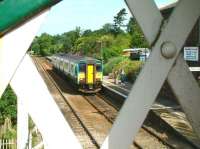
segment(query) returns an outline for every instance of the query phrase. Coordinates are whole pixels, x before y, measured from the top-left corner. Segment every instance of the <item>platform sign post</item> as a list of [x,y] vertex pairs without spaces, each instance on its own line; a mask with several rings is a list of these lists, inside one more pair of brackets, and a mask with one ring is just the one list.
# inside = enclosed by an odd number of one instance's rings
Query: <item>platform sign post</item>
[[184,59],[187,61],[199,61],[199,48],[197,47],[184,47]]

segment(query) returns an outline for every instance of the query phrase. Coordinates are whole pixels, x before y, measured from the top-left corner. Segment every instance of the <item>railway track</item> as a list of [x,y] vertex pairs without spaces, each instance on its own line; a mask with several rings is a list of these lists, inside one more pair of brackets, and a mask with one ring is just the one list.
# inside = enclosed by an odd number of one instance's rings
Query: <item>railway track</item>
[[[70,125],[83,146],[83,148],[100,148],[100,147],[110,130],[119,110],[119,108],[107,100],[106,97],[99,94],[95,95],[81,95],[76,91],[67,85],[63,79],[51,70],[51,66],[43,59],[37,58],[33,58],[36,65],[40,73],[42,72],[42,75],[50,91],[53,95],[56,102],[61,109],[66,119]],[[146,148],[150,148],[154,149],[159,148],[180,148],[183,144],[182,145],[175,143],[175,145],[169,144],[175,142],[166,141],[163,136],[151,129],[147,126],[143,125],[137,135],[133,144],[130,148],[140,148],[138,149]],[[184,147],[191,148],[191,146],[187,145]]]
[[[200,148],[199,145],[199,140],[198,140],[196,135],[189,129],[188,128],[189,126],[186,127],[185,122],[185,120],[183,123],[179,122],[178,124],[180,124],[177,126],[177,122],[173,122],[175,123],[173,124],[167,121],[176,121],[176,117],[178,119],[177,115],[174,115],[174,113],[169,113],[169,109],[162,108],[156,109],[150,110],[150,111],[146,119],[141,128],[144,129],[168,146],[170,146],[170,148],[181,148],[179,149],[186,148]],[[119,111],[123,104],[121,102],[123,101],[119,100],[121,104],[116,104],[116,101],[112,99],[114,98],[109,98],[108,96],[104,97],[105,95],[101,93],[98,93],[97,95],[104,99],[105,103],[106,102],[113,107],[118,111]],[[175,127],[183,127],[180,125],[183,125],[185,128],[185,132],[183,132],[184,130],[181,132],[173,128]],[[193,140],[186,138],[186,134],[188,134]],[[165,115],[166,119],[163,120],[163,116],[160,117],[161,114]],[[174,126],[172,126],[168,124],[172,124]]]
[[[118,112],[120,109],[118,108],[114,105],[109,102],[108,104],[106,101],[107,100],[102,100],[102,97],[99,93],[98,95],[90,96],[84,96],[87,101],[103,115],[109,122],[113,124]],[[156,145],[157,143],[156,147],[160,143],[164,145],[162,148],[170,148],[174,149],[175,148],[174,146],[170,144],[161,137],[153,132],[153,131],[143,125],[138,133],[135,142],[134,140],[134,144],[140,148],[150,148],[147,146],[145,146],[148,139],[148,141],[150,144],[152,140]],[[147,139],[146,141],[144,138],[142,139],[139,137],[143,137],[145,136],[150,136],[150,139],[149,137],[145,138]],[[161,147],[160,145],[159,148]]]
[[80,141],[83,146],[83,148],[99,148],[99,147],[98,143],[94,140],[91,134],[85,126],[80,119],[78,115],[73,109],[72,107],[67,101],[61,90],[52,78],[40,63],[37,58],[33,58],[39,72],[43,72],[42,75],[42,76],[47,84],[48,87],[51,93],[55,91],[59,93],[58,94],[56,93],[53,94],[55,100],[59,107],[61,107],[61,110],[65,117],[67,121],[68,121],[74,132]]
[[[47,74],[46,75],[46,76],[48,79],[52,81],[52,83],[53,83],[60,94],[65,102],[66,102],[70,109],[73,113],[76,118],[82,127],[84,131],[85,131],[88,136],[90,140],[94,145],[92,148],[100,148],[100,144],[94,139],[96,137],[92,136],[94,135],[89,132],[91,131],[87,129],[91,129],[87,127],[89,126],[85,126],[81,119],[81,114],[77,112],[77,111],[73,109],[73,105],[68,102],[66,98],[63,94],[61,90],[52,78],[52,77]],[[37,59],[38,58],[34,59],[35,62],[37,66],[38,66],[45,72],[46,72],[45,68],[41,65],[39,63]],[[136,145],[132,147],[135,148],[142,149],[139,144],[135,143],[133,144]],[[95,110],[97,110],[96,113],[101,113],[101,111],[97,109]],[[109,121],[109,119],[105,119],[107,120],[112,124],[113,123]],[[87,147],[85,148],[89,148],[91,147]],[[84,141],[83,144],[85,143]]]
[[[165,99],[158,98],[152,107],[150,111],[152,114],[159,118],[165,127],[161,129],[168,129],[166,130],[170,133],[167,134],[172,137],[169,138],[174,138],[166,141],[170,143],[168,144],[175,144],[177,143],[173,143],[175,139],[176,141],[174,142],[177,142],[176,137],[177,137],[181,138],[182,142],[187,146],[187,144],[192,148],[200,148],[200,141],[198,137],[194,131],[189,123],[185,114],[181,109],[181,107],[176,101],[175,103],[171,100],[169,101]],[[120,101],[117,103],[113,100],[111,99],[106,102],[113,105],[117,108],[115,109],[120,109],[121,106],[125,100],[127,98],[128,94],[124,94],[124,91],[127,91],[127,89],[119,88],[117,90],[113,90],[112,85],[110,82],[108,88],[104,83],[103,90],[103,94],[108,94],[108,97],[111,96],[116,99]],[[173,146],[177,148],[178,144]],[[182,144],[183,148],[187,148],[189,147],[184,147]],[[114,87],[117,88],[116,84]],[[123,92],[121,92],[122,89]],[[107,99],[109,99],[108,98],[104,98]],[[160,134],[159,134],[159,135],[163,136]],[[130,92],[129,90],[128,93]],[[120,92],[119,94],[117,93]],[[173,134],[175,135],[170,135]]]

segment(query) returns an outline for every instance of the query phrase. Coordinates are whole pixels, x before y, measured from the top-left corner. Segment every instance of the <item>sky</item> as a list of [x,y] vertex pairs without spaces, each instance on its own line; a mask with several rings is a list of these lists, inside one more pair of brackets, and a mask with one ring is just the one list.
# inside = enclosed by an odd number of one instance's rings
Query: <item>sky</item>
[[[40,35],[45,32],[50,34],[52,35],[61,34],[68,31],[73,30],[77,27],[81,27],[81,30],[92,29],[90,30],[95,30],[100,28],[106,23],[113,23],[113,17],[124,7],[127,11],[127,21],[131,16],[131,15],[124,1],[125,0],[64,0],[62,1],[52,8],[50,12],[37,35]],[[156,4],[159,6],[165,5],[165,4],[176,1],[177,0],[155,0]]]

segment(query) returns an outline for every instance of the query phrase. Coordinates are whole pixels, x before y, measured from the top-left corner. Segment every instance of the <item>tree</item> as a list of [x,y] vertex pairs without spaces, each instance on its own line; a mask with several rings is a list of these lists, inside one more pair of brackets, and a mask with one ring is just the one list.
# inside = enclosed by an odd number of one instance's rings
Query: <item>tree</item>
[[122,54],[123,49],[126,49],[130,47],[131,43],[131,36],[128,34],[121,34],[117,35],[117,36],[114,41],[111,47],[109,48],[114,51],[120,55]]
[[49,55],[50,55],[52,50],[54,49],[52,49],[52,45],[53,37],[52,36],[46,33],[44,33],[38,38],[38,42],[40,50],[40,55],[44,56]]
[[126,19],[126,14],[127,16],[126,9],[124,8],[122,9],[118,12],[116,16],[114,16],[114,26],[113,24],[115,35],[116,35],[123,32],[124,31],[120,28],[123,27],[124,27],[124,22]]
[[31,45],[31,46],[30,50],[34,52],[34,54],[39,55],[40,55],[40,46],[38,42],[38,37],[36,37],[33,41]]
[[86,37],[81,37],[78,39],[77,40],[75,44],[75,47],[73,52],[78,53],[82,55],[93,56],[93,52],[94,54],[96,50],[97,37],[95,36],[84,36]]
[[107,23],[103,25],[102,29],[105,35],[106,34],[114,34],[114,27],[111,23]]
[[127,33],[132,34],[134,34],[134,30],[136,22],[135,18],[131,17],[129,20],[129,21],[127,25],[127,30],[126,28]]
[[85,30],[82,35],[83,36],[89,36],[93,33],[92,32],[89,28],[88,30]]
[[55,35],[54,37],[53,35],[52,45],[53,49],[52,47],[53,51],[51,51],[51,55],[52,54],[60,52],[63,52],[64,50],[64,45],[63,40],[61,35]]
[[13,124],[16,124],[17,120],[17,98],[16,96],[12,90],[10,86],[8,86],[1,98],[0,101],[0,125],[4,124],[4,122],[6,118],[10,118],[11,119]]
[[76,42],[81,35],[81,31],[80,27],[76,27],[76,29],[63,34],[62,36],[63,40],[63,44],[64,52],[70,52],[74,50],[74,47]]
[[129,20],[128,24],[127,25],[127,29],[126,29],[129,34],[131,37],[131,42],[130,47],[135,47],[139,48],[138,47],[144,48],[146,47],[147,49],[148,45],[148,44],[140,27],[136,21],[135,18],[131,17]]

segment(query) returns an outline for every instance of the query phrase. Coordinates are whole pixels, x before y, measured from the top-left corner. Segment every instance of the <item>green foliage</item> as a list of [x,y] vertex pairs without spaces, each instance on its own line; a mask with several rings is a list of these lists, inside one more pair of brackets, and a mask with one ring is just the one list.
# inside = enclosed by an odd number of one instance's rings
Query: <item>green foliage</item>
[[67,32],[67,33],[62,34],[63,45],[64,51],[65,52],[71,52],[73,49],[77,40],[79,39],[81,30],[80,31],[80,27],[77,27],[75,30]]
[[75,50],[72,52],[83,54],[81,55],[93,56],[91,55],[97,52],[97,47],[98,49],[96,41],[98,40],[96,36],[84,36],[86,37],[82,37],[77,40],[75,44]]
[[149,47],[147,42],[143,34],[141,29],[135,19],[136,18],[131,17],[127,25],[127,29],[126,29],[129,34],[130,34],[131,38],[131,47],[143,48],[147,48]]
[[131,41],[131,36],[128,34],[119,34],[119,36],[118,34],[113,42],[112,47],[111,45],[111,50],[112,50],[119,54],[120,55],[122,54],[122,50],[130,47]]
[[80,36],[80,33],[81,31],[79,27],[78,26],[75,30],[65,33],[61,35],[58,35],[52,36],[46,33],[43,33],[40,37],[36,37],[32,43],[30,50],[34,52],[34,54],[44,56],[52,55],[52,54],[60,52],[71,52],[73,49],[75,45],[75,43]]
[[126,31],[130,34],[132,34],[130,35],[134,34],[136,21],[132,16],[129,20],[129,22],[128,22]]
[[103,34],[114,34],[114,26],[112,24],[108,23],[107,23],[103,25],[102,30]]
[[121,71],[124,70],[126,76],[128,80],[128,81],[133,82],[135,81],[139,73],[142,66],[142,62],[140,61],[131,61],[131,60],[127,58],[125,59],[124,59],[120,62],[115,65],[113,69],[113,72],[117,72],[119,75]]
[[[35,38],[31,46],[30,50],[34,51],[35,54],[45,56],[51,55],[55,53],[63,52],[68,53],[75,53],[81,55],[90,56],[95,58],[102,59],[104,63],[107,63],[109,59],[111,59],[114,57],[118,57],[122,55],[122,50],[124,49],[136,47],[140,47],[144,48],[148,46],[143,34],[135,19],[131,17],[127,25],[123,22],[126,20],[126,16],[127,14],[125,9],[121,9],[113,18],[113,23],[107,23],[97,30],[91,31],[93,30],[88,29],[84,31],[81,31],[80,27],[76,27],[74,30],[61,34],[63,35],[58,35],[52,36],[45,33],[40,36]],[[126,27],[126,31],[125,28],[123,28]]]
[[8,86],[6,90],[2,96],[0,100],[0,125],[4,124],[5,119],[8,117],[11,119],[12,123],[13,124],[15,125],[17,121],[17,98],[13,91],[12,90],[10,86]]
[[126,60],[126,57],[120,56],[119,57],[115,57],[109,60],[104,66],[104,71],[103,69],[104,75],[108,75],[108,74],[113,72],[113,70],[117,64],[118,64],[124,60],[125,58]]
[[120,57],[116,57],[109,60],[104,66],[104,75],[108,75],[110,73],[120,74],[123,69],[125,73],[125,75],[128,81],[133,82],[134,82],[139,73],[143,63],[139,61],[131,61],[129,58],[121,56]]
[[126,9],[124,8],[122,9],[118,12],[116,16],[114,16],[114,25],[113,26],[114,30],[114,34],[117,35],[124,32],[123,31],[121,28],[122,27],[124,27],[124,22],[126,19],[126,14],[127,16]]
[[17,138],[17,133],[16,129],[9,129],[4,133],[6,134],[3,134],[2,138],[6,139],[10,139]]

